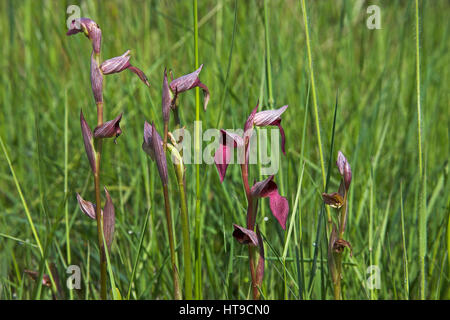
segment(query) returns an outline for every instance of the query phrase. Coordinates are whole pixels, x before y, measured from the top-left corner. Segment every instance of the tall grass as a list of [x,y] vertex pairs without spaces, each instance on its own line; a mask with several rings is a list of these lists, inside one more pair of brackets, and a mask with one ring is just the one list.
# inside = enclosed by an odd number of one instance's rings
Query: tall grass
[[[239,128],[260,95],[268,105],[267,49],[270,45],[271,84],[273,99],[290,105],[282,121],[288,142],[285,155],[280,162],[284,192],[291,206],[286,234],[276,227],[267,207],[257,219],[265,239],[266,259],[262,292],[265,299],[333,299],[333,290],[327,267],[325,241],[326,210],[321,218],[321,195],[329,171],[329,190],[337,189],[339,181],[333,158],[328,170],[334,98],[339,87],[339,100],[334,137],[334,150],[343,150],[352,167],[353,179],[349,194],[349,218],[346,232],[353,247],[353,257],[344,255],[342,291],[345,299],[450,299],[448,189],[448,89],[450,74],[448,67],[450,25],[445,21],[449,6],[446,0],[380,3],[382,29],[367,30],[366,2],[334,1],[267,1],[267,31],[265,21],[264,2],[223,0],[219,2],[197,1],[198,58],[205,66],[200,78],[212,91],[207,113],[200,113],[204,131],[209,128]],[[65,290],[66,299],[99,298],[99,256],[95,245],[96,229],[78,210],[74,192],[94,194],[85,155],[74,150],[84,150],[77,119],[82,107],[88,123],[95,123],[86,57],[91,47],[84,37],[65,38],[65,7],[63,2],[25,0],[0,2],[1,65],[4,71],[0,75],[0,134],[4,147],[0,153],[0,299],[52,299],[51,290],[43,286],[37,295],[37,283],[30,280],[23,269],[49,271],[44,263],[55,263],[60,279],[65,281],[67,264],[81,266],[81,290]],[[109,112],[127,111],[121,125],[124,132],[115,146],[104,144],[102,181],[116,197],[116,234],[109,256],[114,282],[124,299],[171,299],[173,284],[165,221],[163,194],[155,165],[141,152],[143,119],[160,119],[160,81],[165,65],[177,75],[190,70],[195,62],[195,34],[193,20],[193,1],[149,1],[127,2],[115,0],[106,2],[82,2],[81,11],[97,21],[105,32],[103,57],[113,57],[128,47],[133,49],[133,62],[146,73],[152,86],[149,90],[127,73],[108,78],[104,88]],[[193,265],[193,298],[247,299],[251,280],[246,249],[230,237],[233,222],[243,223],[246,201],[240,189],[240,171],[236,166],[229,166],[226,186],[221,184],[214,166],[201,165],[198,185],[195,164],[186,166],[186,204],[191,224],[193,260],[199,257],[196,239],[201,239],[201,266]],[[180,95],[180,119],[190,129],[197,118],[195,94]],[[370,257],[380,265],[380,289],[369,290],[366,286]],[[177,253],[183,249],[181,210],[172,210]],[[179,203],[178,184],[168,185],[172,204]],[[200,237],[195,233],[198,195],[200,200]],[[44,259],[35,237],[36,233],[41,243]],[[179,269],[181,279],[187,277],[183,268]],[[36,124],[40,129],[38,152]],[[373,250],[369,250],[369,231]]]

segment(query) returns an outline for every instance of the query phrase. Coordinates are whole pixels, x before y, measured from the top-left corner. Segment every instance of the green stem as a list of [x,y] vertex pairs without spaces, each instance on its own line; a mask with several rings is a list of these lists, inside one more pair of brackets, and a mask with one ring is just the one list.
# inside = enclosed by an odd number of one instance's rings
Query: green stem
[[[65,214],[66,236],[66,245],[67,265],[71,265],[71,258],[70,235],[70,223],[69,218],[68,197],[68,113],[67,94],[67,90],[65,93],[65,103],[64,126],[64,193],[66,198],[65,205]],[[73,300],[73,290],[69,290],[70,300]]]
[[[202,298],[201,259],[201,210],[200,203],[201,199],[200,180],[200,166],[197,160],[196,163],[196,201],[195,224],[196,257],[195,258],[195,298],[200,300]],[[195,65],[195,69],[198,69],[199,65],[198,42],[198,5],[197,0],[193,0],[194,31],[194,45]],[[196,122],[200,121],[200,92],[198,87],[195,87]],[[198,157],[200,150],[200,140],[199,127],[195,132],[195,157]]]
[[190,243],[189,228],[188,211],[186,203],[186,193],[184,185],[183,177],[178,179],[180,194],[181,213],[182,221],[183,244],[184,254],[185,282],[185,298],[191,301],[192,297],[192,277],[191,254],[191,248]]
[[252,281],[252,291],[253,299],[255,300],[259,300],[260,294],[257,283],[256,276],[256,272],[255,267],[256,263],[255,258],[255,251],[256,247],[251,247],[253,246],[248,245],[249,255],[249,262],[250,270]]
[[190,241],[189,222],[187,205],[186,201],[185,178],[184,172],[185,172],[183,161],[181,156],[177,149],[171,144],[167,144],[167,148],[168,148],[172,156],[173,161],[173,165],[175,170],[179,188],[180,196],[180,203],[182,223],[183,243],[184,264],[185,274],[185,297],[188,301],[192,299],[192,277],[191,250]]
[[342,297],[341,292],[341,283],[342,263],[342,253],[333,253],[335,257],[335,262],[336,274],[333,280],[334,284],[334,296],[335,300],[341,300]]
[[171,258],[172,270],[174,289],[174,298],[177,300],[181,300],[182,298],[179,282],[179,278],[177,269],[176,264],[176,255],[175,251],[174,238],[171,214],[170,203],[167,184],[164,184],[163,187],[165,206],[165,210],[167,225],[169,241],[170,252]]
[[[103,239],[103,229],[102,231],[103,220],[102,222],[103,217],[101,213],[102,207],[101,203],[100,174],[101,155],[102,149],[102,140],[98,139],[96,142],[96,170],[94,174],[95,195],[96,203],[96,210],[97,232],[100,255],[100,282],[101,286],[100,297],[102,300],[106,300],[107,296],[106,285],[107,273],[106,258],[104,250]],[[97,105],[97,126],[103,125],[103,102],[99,102]]]
[[415,4],[416,48],[416,80],[417,102],[418,140],[419,171],[420,198],[419,209],[419,249],[420,271],[420,299],[425,300],[425,266],[426,244],[426,220],[425,199],[423,175],[422,152],[421,116],[421,101],[420,78],[420,57],[419,18],[419,5],[418,0],[416,0]]
[[268,97],[268,104],[271,109],[274,105],[274,101],[272,89],[271,63],[270,50],[269,24],[268,19],[268,0],[264,0],[264,14],[265,36],[265,40],[266,62],[266,75],[267,79]]

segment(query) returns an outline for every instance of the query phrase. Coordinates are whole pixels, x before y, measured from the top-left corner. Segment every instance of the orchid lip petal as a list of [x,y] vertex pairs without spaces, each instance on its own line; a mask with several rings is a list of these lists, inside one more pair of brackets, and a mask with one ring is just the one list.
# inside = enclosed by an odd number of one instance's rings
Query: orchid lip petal
[[278,193],[278,188],[276,184],[273,180],[273,175],[262,181],[254,184],[251,189],[251,195],[254,197],[260,197],[264,198],[269,197],[269,202],[272,213],[279,223],[284,231],[286,228],[286,224],[287,218],[289,211],[289,205],[287,199]]
[[207,106],[209,102],[210,99],[210,95],[208,87],[206,85],[199,81],[198,83],[198,87],[199,87],[203,90],[204,98],[204,111],[208,110],[207,109]]
[[214,157],[214,161],[218,171],[221,183],[222,183],[225,177],[226,171],[229,164],[231,160],[231,148],[239,148],[243,146],[243,140],[241,136],[232,132],[221,129],[221,136],[219,142],[219,147],[216,151]]
[[147,77],[144,72],[140,69],[132,65],[130,65],[126,68],[137,75],[144,84],[148,87],[150,87],[150,84]]
[[340,208],[342,207],[344,203],[344,199],[340,193],[336,192],[330,194],[324,193],[322,193],[322,197],[325,204],[330,206],[334,208]]
[[227,168],[230,161],[231,153],[229,147],[225,144],[222,145],[219,145],[219,147],[216,151],[215,155],[214,156],[214,161],[220,176],[220,182],[222,183],[224,180]]

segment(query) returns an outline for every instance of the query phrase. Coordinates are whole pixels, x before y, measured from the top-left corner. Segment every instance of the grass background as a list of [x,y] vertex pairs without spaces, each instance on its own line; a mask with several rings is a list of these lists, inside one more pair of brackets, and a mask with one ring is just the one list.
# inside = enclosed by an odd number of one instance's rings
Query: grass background
[[[40,290],[22,270],[38,270],[43,265],[26,217],[25,201],[49,260],[55,263],[64,287],[67,264],[79,265],[82,272],[82,289],[65,297],[97,299],[99,274],[95,224],[78,210],[76,192],[93,201],[93,181],[84,151],[79,121],[80,108],[92,127],[96,118],[89,78],[90,44],[84,36],[65,37],[68,4],[78,4],[82,15],[94,19],[103,30],[102,54],[105,59],[132,50],[132,63],[144,70],[153,86],[148,90],[131,72],[105,77],[105,119],[111,119],[123,110],[122,133],[116,146],[110,141],[104,143],[101,183],[108,186],[116,208],[116,232],[111,254],[115,282],[122,295],[126,294],[147,211],[149,218],[130,299],[169,299],[172,287],[165,227],[162,191],[155,164],[141,150],[144,119],[156,121],[158,130],[162,130],[161,85],[164,67],[172,69],[176,77],[195,70],[192,1],[0,1],[1,72],[0,77],[0,133],[24,196],[22,202],[4,153],[0,157],[0,299],[51,299],[49,289]],[[353,245],[353,257],[345,254],[343,292],[345,299],[419,299],[419,172],[418,168],[415,33],[415,7],[412,1],[307,1],[307,6],[325,165],[331,172],[330,190],[337,190],[340,176],[334,163],[338,150],[342,150],[351,164],[353,175],[346,239]],[[270,52],[274,106],[290,105],[282,119],[287,139],[286,156],[281,156],[281,169],[275,179],[290,204],[289,226],[297,194],[299,199],[290,239],[276,223],[264,199],[257,218],[265,236],[266,270],[262,287],[265,299],[331,299],[333,294],[326,261],[326,241],[323,230],[317,235],[323,189],[310,89],[308,62],[301,5],[300,1],[268,1]],[[449,5],[448,1],[420,1],[420,35],[423,156],[426,184],[427,241],[425,261],[426,299],[450,299],[448,246],[449,200],[448,164],[449,154]],[[266,54],[263,1],[199,1],[199,55],[204,67],[200,77],[212,93],[207,112],[202,112],[203,128],[241,128],[258,99],[267,108]],[[246,203],[238,166],[230,166],[223,185],[214,166],[202,165],[202,223],[203,299],[244,299],[250,296],[250,278],[246,248],[232,239],[232,223],[244,224]],[[196,97],[193,92],[180,95],[181,120],[192,132]],[[195,202],[195,167],[187,165],[188,203],[193,241]],[[171,171],[172,202],[182,279],[181,229],[174,175]],[[366,8],[375,3],[381,8],[381,30],[368,30]],[[367,267],[373,264],[380,268],[380,290],[371,290],[366,286]],[[328,168],[335,99],[338,90],[338,105],[332,167]],[[251,176],[260,179],[255,165]],[[67,238],[70,243],[70,262],[67,253]],[[287,241],[286,258],[281,257]]]

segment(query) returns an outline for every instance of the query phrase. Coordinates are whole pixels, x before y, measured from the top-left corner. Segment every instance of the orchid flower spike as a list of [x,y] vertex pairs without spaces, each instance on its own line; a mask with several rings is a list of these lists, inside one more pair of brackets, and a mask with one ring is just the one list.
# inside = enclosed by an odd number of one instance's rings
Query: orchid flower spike
[[197,70],[189,74],[180,77],[171,81],[170,86],[171,91],[176,95],[191,89],[195,87],[199,87],[203,90],[204,96],[204,110],[206,111],[210,96],[209,90],[207,86],[200,81],[199,75],[203,67],[203,63]]
[[72,20],[70,27],[66,35],[68,36],[76,34],[82,32],[91,40],[93,49],[96,55],[100,54],[101,42],[102,36],[102,32],[100,28],[96,22],[90,19],[86,18],[80,18]]
[[130,54],[130,50],[127,50],[123,55],[109,59],[103,62],[100,66],[100,68],[103,74],[106,75],[122,72],[123,70],[128,69],[134,73],[149,87],[150,85],[146,76],[143,71],[138,68],[131,65],[129,61],[131,57]]

